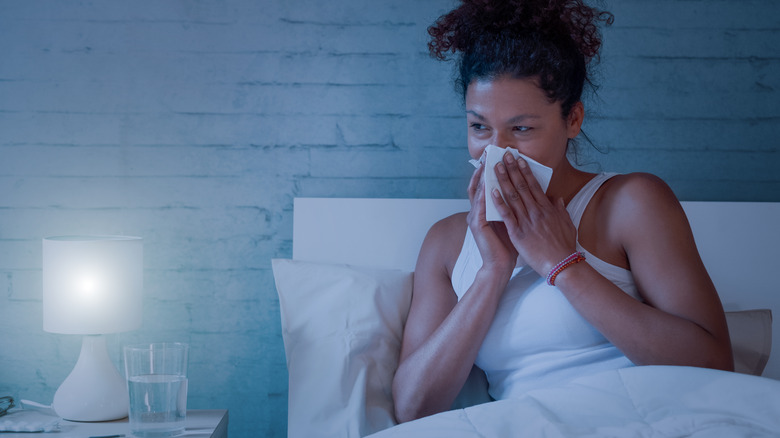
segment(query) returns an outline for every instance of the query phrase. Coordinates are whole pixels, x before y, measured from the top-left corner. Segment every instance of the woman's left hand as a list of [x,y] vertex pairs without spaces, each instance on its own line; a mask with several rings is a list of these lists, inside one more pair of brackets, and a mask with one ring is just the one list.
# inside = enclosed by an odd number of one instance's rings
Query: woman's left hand
[[576,251],[576,243],[577,231],[565,207],[562,198],[553,203],[544,192],[525,161],[521,158],[515,159],[511,153],[506,153],[503,158],[496,166],[496,175],[505,199],[495,189],[487,202],[494,202],[506,226],[509,237],[520,255],[538,274],[545,276],[559,262]]

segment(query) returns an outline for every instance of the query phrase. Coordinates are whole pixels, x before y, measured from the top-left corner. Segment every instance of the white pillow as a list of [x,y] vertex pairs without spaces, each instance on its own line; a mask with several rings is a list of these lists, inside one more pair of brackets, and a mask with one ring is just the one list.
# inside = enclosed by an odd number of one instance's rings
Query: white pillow
[[387,270],[282,259],[273,259],[272,266],[280,303],[282,330],[289,376],[288,437],[360,437],[395,425],[391,389],[392,381],[397,365],[403,330],[411,301],[412,273],[396,270]]

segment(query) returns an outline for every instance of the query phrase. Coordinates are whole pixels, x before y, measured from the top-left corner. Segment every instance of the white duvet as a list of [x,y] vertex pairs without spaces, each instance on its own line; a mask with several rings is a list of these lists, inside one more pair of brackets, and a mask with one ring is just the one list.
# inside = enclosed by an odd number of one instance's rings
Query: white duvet
[[621,437],[700,437],[704,438],[767,437],[780,437],[780,381],[742,374],[688,367],[648,366],[616,370],[581,378],[561,386],[532,391],[519,399],[497,401],[443,413],[393,427],[374,434],[371,438],[414,437]]

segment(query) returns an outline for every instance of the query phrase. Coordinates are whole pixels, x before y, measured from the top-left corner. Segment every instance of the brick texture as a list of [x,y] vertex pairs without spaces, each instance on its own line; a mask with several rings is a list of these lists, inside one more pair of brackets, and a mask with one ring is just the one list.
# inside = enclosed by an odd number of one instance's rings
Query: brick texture
[[[190,408],[229,408],[231,437],[286,436],[287,381],[276,294],[269,259],[291,256],[292,201],[295,196],[350,197],[463,197],[471,169],[466,162],[464,110],[451,82],[451,66],[427,57],[425,28],[454,3],[449,0],[332,1],[298,0],[136,0],[132,1],[0,0],[0,391],[47,403],[79,355],[79,337],[42,332],[41,298],[41,237],[60,234],[129,234],[145,238],[145,296],[143,329],[110,337],[108,346],[118,364],[120,345],[127,342],[179,340],[192,343]],[[683,200],[780,201],[780,181],[777,132],[780,125],[780,3],[772,0],[612,0],[604,5],[616,14],[615,26],[606,29],[597,96],[588,96],[586,131],[601,153],[584,143],[580,160],[584,168],[658,173]]]

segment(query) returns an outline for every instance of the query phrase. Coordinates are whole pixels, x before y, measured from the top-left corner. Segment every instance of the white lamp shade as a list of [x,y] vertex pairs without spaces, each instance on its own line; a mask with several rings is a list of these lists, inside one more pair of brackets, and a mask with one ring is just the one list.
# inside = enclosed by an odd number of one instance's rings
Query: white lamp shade
[[142,320],[143,269],[142,239],[138,237],[120,236],[60,236],[43,238],[43,327],[45,331],[54,333],[91,335],[123,332],[140,328]]

